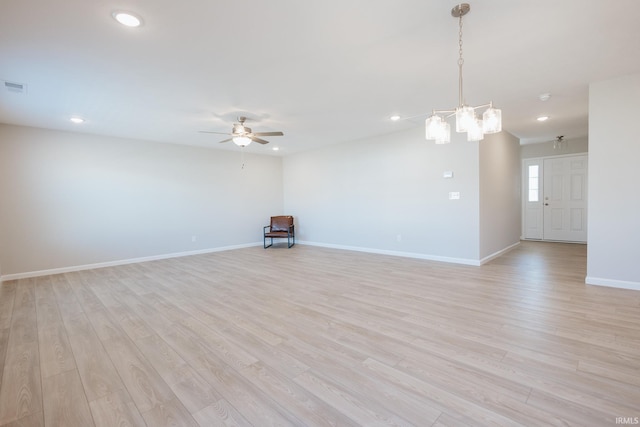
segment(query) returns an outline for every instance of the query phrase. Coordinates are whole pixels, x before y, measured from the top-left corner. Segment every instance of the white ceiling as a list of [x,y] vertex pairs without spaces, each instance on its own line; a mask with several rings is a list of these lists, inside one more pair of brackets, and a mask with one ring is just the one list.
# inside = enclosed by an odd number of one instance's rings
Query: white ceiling
[[[20,95],[0,88],[0,123],[238,150],[232,143],[217,144],[225,136],[197,133],[201,130],[229,132],[237,115],[247,115],[254,131],[284,131],[284,137],[270,137],[270,146],[250,145],[248,151],[273,154],[269,147],[278,146],[286,154],[419,126],[425,116],[393,122],[388,119],[393,113],[405,117],[428,113],[433,109],[451,109],[457,105],[458,22],[449,14],[456,1],[434,0],[350,0],[313,2],[296,0],[135,0],[3,0],[0,12],[0,80],[27,84],[27,93]],[[640,16],[638,0],[476,0],[464,20],[465,99],[472,106],[492,102],[503,111],[503,127],[526,143],[549,141],[562,134],[568,139],[587,135],[588,83],[640,71]],[[110,14],[119,8],[141,14],[145,24],[135,30],[119,25]],[[71,115],[83,116],[87,121],[79,126],[68,122]],[[541,113],[552,117],[544,124],[534,120]],[[537,98],[545,91],[553,95],[546,103]]]

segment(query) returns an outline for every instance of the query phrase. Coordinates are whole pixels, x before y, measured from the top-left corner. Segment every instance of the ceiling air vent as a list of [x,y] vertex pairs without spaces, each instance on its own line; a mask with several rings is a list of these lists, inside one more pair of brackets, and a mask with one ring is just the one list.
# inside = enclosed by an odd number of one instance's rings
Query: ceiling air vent
[[3,83],[4,89],[10,92],[22,94],[26,93],[26,84],[14,82],[7,81],[3,81]]

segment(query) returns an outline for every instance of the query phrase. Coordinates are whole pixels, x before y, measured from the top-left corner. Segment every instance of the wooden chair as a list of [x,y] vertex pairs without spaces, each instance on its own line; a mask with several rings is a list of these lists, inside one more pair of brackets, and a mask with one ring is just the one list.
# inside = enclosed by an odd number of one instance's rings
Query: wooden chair
[[[265,249],[272,246],[274,238],[286,238],[289,249],[295,244],[295,233],[294,220],[292,216],[272,216],[269,225],[263,227],[263,243]],[[266,238],[270,238],[270,244],[266,245]]]

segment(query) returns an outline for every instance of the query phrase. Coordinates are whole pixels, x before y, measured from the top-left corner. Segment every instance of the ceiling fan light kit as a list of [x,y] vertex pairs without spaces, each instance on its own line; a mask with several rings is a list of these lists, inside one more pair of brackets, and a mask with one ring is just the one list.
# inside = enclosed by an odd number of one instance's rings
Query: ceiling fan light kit
[[[447,110],[433,110],[432,114],[425,120],[425,135],[427,140],[434,140],[437,145],[451,142],[451,127],[447,121],[451,117],[455,116],[456,126],[456,132],[462,133],[467,132],[467,141],[479,141],[483,139],[485,134],[499,133],[502,129],[502,123],[501,110],[494,108],[491,102],[478,106],[470,106],[466,104],[463,94],[463,75],[462,70],[464,62],[462,49],[463,43],[462,39],[463,29],[462,17],[470,11],[470,5],[465,2],[454,7],[451,11],[452,16],[459,19],[459,57],[458,61],[459,75],[459,104],[455,109]],[[486,108],[481,119],[476,116],[476,110]]]
[[250,138],[246,136],[237,136],[232,138],[233,142],[240,147],[244,147],[248,145],[252,142]]

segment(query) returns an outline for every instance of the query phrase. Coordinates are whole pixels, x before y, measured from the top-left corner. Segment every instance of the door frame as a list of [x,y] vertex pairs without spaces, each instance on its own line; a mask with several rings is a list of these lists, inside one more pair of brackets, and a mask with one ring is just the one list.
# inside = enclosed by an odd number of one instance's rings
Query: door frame
[[[544,203],[543,199],[544,195],[544,161],[548,159],[582,156],[587,156],[588,162],[588,152],[574,153],[558,155],[527,158],[522,158],[521,181],[521,240],[529,240],[548,241],[552,242],[557,240],[544,239],[544,212],[542,208]],[[538,197],[539,209],[539,216],[540,237],[527,237],[527,211],[528,207],[532,202],[528,202],[529,186],[528,165],[539,165],[538,172],[538,186],[539,192]],[[576,242],[566,241],[566,243],[585,243],[583,242]],[[589,209],[587,204],[586,209]]]

